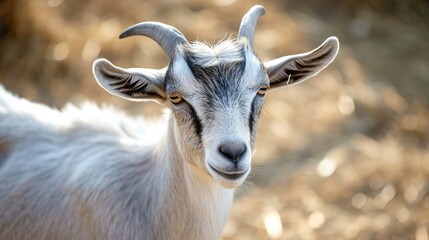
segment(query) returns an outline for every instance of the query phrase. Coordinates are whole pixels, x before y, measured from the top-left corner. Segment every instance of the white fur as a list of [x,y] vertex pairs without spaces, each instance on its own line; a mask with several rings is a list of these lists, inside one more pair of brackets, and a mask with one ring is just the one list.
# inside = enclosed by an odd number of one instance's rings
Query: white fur
[[178,54],[172,66],[172,71],[174,78],[180,80],[181,84],[178,85],[184,97],[190,97],[196,93],[198,89],[198,85],[197,81],[193,75],[182,55]]
[[101,109],[89,103],[85,104],[80,108],[70,105],[59,111],[15,97],[0,87],[0,143],[7,140],[7,148],[0,154],[0,239],[77,239],[81,240],[92,239],[217,239],[227,219],[232,201],[233,190],[223,188],[195,167],[188,164],[180,157],[174,135],[176,130],[174,120],[169,113],[161,121],[153,122],[143,119],[133,119],[115,110],[108,108]]
[[211,45],[210,44],[196,41],[191,43],[187,45],[187,48],[192,50],[193,52],[197,53],[196,56],[197,59],[196,64],[203,67],[209,67],[217,65],[221,63],[228,63],[235,62],[243,60],[240,52],[241,46],[245,43],[242,41],[234,41],[229,39],[227,40],[218,42],[218,43]]

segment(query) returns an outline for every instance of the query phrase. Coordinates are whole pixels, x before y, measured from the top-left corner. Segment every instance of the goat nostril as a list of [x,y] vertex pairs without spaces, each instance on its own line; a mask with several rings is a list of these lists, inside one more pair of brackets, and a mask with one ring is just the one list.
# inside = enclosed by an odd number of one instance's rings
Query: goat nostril
[[238,161],[241,157],[246,151],[246,145],[243,143],[225,143],[219,146],[219,152],[229,160],[234,161]]

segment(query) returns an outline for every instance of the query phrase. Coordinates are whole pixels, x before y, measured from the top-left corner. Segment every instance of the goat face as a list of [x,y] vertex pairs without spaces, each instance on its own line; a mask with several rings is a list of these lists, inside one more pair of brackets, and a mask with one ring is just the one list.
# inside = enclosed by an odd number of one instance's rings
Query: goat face
[[254,141],[255,125],[263,102],[264,94],[263,90],[269,86],[268,76],[262,64],[253,54],[247,42],[243,41],[224,41],[212,47],[198,42],[181,46],[165,76],[166,93],[169,99],[171,109],[177,121],[186,151],[187,159],[192,159],[193,163],[206,171],[224,186],[235,187],[242,183],[250,171],[251,151]]
[[179,151],[183,158],[212,177],[224,187],[233,188],[240,186],[246,178],[250,170],[252,149],[254,144],[256,123],[263,104],[265,92],[276,87],[296,84],[316,74],[332,62],[338,52],[339,44],[335,37],[328,38],[323,44],[311,52],[283,57],[264,63],[258,60],[253,50],[253,32],[257,19],[265,12],[261,6],[254,6],[243,18],[238,39],[221,42],[212,47],[200,42],[189,43],[177,29],[161,23],[147,22],[138,24],[126,30],[121,36],[142,35],[149,36],[160,44],[170,59],[169,67],[160,70],[148,69],[122,69],[103,59],[95,60],[93,67],[94,75],[100,85],[111,93],[133,101],[152,99],[170,108],[175,118],[175,136]]

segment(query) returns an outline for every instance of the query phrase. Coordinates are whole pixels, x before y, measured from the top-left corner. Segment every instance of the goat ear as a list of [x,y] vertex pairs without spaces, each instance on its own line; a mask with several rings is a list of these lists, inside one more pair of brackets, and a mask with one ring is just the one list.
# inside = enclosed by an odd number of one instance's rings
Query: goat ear
[[277,59],[266,62],[264,66],[267,71],[268,76],[270,80],[270,88],[296,84],[301,82],[317,74],[331,63],[335,58],[339,49],[339,43],[337,37],[329,37],[328,39],[315,49],[306,53],[282,57]]
[[166,97],[164,86],[165,69],[158,70],[137,68],[123,69],[115,66],[106,59],[97,59],[93,65],[93,73],[99,85],[111,94],[133,101],[156,100],[160,102],[164,101]]

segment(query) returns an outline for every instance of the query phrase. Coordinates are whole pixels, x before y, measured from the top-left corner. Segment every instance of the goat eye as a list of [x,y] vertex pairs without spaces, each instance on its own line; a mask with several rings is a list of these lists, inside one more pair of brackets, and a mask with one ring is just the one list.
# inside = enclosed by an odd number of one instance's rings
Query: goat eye
[[267,85],[263,85],[258,91],[257,94],[263,96],[264,96],[266,92],[269,87]]
[[169,95],[169,99],[173,104],[177,104],[181,102],[182,102],[183,99],[182,96],[181,97],[178,93],[174,93]]

